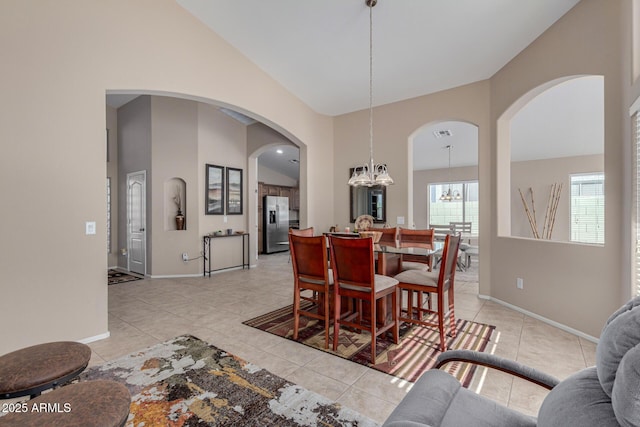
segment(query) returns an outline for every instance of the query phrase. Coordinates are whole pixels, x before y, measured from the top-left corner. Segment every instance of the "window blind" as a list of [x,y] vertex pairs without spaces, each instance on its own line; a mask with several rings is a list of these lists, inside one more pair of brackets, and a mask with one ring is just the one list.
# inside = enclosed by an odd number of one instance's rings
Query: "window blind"
[[634,201],[635,210],[634,227],[636,236],[635,247],[635,273],[634,277],[635,293],[636,295],[640,295],[640,215],[640,114],[637,110],[632,118],[635,123],[634,130],[634,157],[635,161],[633,167],[635,176]]
[[570,175],[571,191],[571,241],[584,243],[599,244],[604,244],[604,218],[605,210],[604,201],[605,197],[604,192],[604,173],[593,173],[591,174],[582,174]]

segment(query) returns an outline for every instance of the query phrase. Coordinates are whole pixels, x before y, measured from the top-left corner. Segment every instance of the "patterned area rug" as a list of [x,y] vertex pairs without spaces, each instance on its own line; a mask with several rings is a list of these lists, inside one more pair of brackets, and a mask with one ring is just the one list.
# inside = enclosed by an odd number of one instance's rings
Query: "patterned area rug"
[[114,269],[108,269],[108,285],[133,281],[139,280],[143,279],[140,277],[119,271]]
[[[394,344],[390,336],[384,334],[378,337],[377,343],[376,364],[372,364],[370,354],[371,339],[369,333],[341,328],[338,350],[335,354],[332,350],[332,342],[329,343],[329,350],[324,350],[324,323],[301,315],[298,342],[319,349],[414,383],[422,373],[434,366],[436,358],[440,354],[438,329],[402,324],[400,328],[400,344]],[[484,351],[496,327],[457,318],[457,336],[453,338],[447,336],[446,343],[448,349],[465,349]],[[285,338],[293,340],[293,310],[291,305],[244,322],[244,324]],[[447,365],[446,370],[458,379],[465,388],[469,386],[477,366],[464,363],[455,362]],[[300,305],[304,310],[311,311],[312,303],[305,301]],[[333,327],[331,327],[330,340],[333,335]]]
[[125,383],[133,397],[127,426],[340,426],[376,427],[375,422],[322,396],[291,383],[269,372],[191,336],[181,336],[99,366],[93,367],[81,374],[80,381],[100,379],[110,379]]

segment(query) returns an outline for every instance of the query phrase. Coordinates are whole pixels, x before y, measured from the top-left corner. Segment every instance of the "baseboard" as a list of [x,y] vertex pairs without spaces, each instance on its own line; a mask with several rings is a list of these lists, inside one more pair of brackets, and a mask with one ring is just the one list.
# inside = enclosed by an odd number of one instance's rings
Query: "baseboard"
[[199,277],[203,277],[202,273],[195,273],[197,274],[192,274],[172,275],[148,275],[144,277],[146,278],[156,279],[173,278],[180,278]]
[[[198,274],[178,275],[149,275],[145,277],[154,279],[165,278],[176,278],[199,277],[203,277],[203,273],[196,273]],[[238,270],[242,270],[243,268],[241,265],[236,267],[224,268],[219,270],[211,271],[211,275],[229,272]],[[258,267],[255,263],[254,265],[249,265],[249,269]],[[208,272],[207,275],[208,277]]]
[[518,312],[541,321],[562,330],[585,339],[589,341],[598,344],[599,339],[584,333],[580,331],[544,317],[532,312],[526,310],[514,305],[492,297],[484,295],[478,295],[479,299],[489,300],[496,303],[504,306]]
[[78,342],[85,344],[86,344],[104,339],[108,338],[110,337],[110,333],[109,331],[105,332],[105,333],[90,337],[79,340]]

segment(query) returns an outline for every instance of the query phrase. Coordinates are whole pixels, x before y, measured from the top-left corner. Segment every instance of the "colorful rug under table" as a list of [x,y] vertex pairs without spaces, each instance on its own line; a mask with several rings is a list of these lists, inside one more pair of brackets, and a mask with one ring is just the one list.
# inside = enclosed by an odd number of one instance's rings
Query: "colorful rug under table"
[[[332,340],[329,344],[329,350],[324,350],[324,322],[301,315],[299,333],[297,342],[316,348],[414,383],[423,372],[433,367],[439,354],[439,335],[437,329],[403,323],[400,328],[400,344],[394,344],[390,334],[380,335],[377,340],[376,363],[371,364],[371,338],[369,332],[363,332],[341,327],[337,353],[332,351]],[[461,319],[457,319],[457,334],[455,338],[446,336],[446,348],[451,349],[466,349],[484,352],[496,327],[494,326]],[[244,324],[288,339],[293,340],[293,307],[291,305],[243,322]],[[477,366],[454,361],[443,368],[457,378],[464,387],[469,387]],[[314,311],[312,303],[304,301],[301,305],[302,309]],[[333,326],[330,327],[330,341],[333,337]]]
[[121,283],[134,281],[143,279],[141,277],[123,272],[113,269],[108,269],[108,285],[111,285]]
[[80,375],[79,381],[107,379],[123,382],[133,396],[127,426],[199,426],[340,426],[377,427],[377,423],[352,410],[290,382],[192,336],[181,336],[104,364],[90,368]]

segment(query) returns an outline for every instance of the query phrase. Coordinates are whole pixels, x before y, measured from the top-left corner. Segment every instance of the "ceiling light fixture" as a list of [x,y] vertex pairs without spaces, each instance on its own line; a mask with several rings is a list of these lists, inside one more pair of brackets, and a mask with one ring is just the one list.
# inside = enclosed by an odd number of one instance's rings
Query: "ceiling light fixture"
[[389,175],[385,164],[375,164],[373,158],[373,35],[373,28],[372,9],[377,4],[377,0],[365,0],[365,4],[369,7],[369,93],[369,144],[370,152],[369,163],[361,167],[354,168],[354,172],[348,182],[349,186],[368,186],[381,185],[386,186],[394,183],[393,179]]
[[449,187],[447,191],[442,193],[440,197],[440,201],[445,201],[460,200],[462,195],[457,191],[452,191],[451,184],[451,151],[452,145],[448,145],[445,147],[443,147],[448,149],[448,173]]

